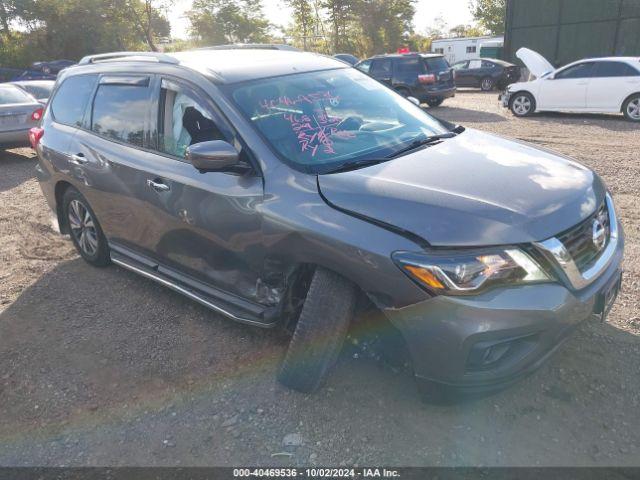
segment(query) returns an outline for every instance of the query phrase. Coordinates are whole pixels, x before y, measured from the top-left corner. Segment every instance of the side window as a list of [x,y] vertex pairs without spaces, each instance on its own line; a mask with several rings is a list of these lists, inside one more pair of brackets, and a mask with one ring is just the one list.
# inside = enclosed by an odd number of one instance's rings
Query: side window
[[372,62],[371,60],[365,60],[356,65],[356,68],[363,72],[368,74],[370,70]]
[[487,61],[482,61],[482,68],[494,68],[496,65],[494,63]]
[[466,53],[468,54],[472,54],[477,52],[477,47],[475,46],[467,46],[466,49]]
[[371,74],[375,77],[390,77],[392,70],[392,66],[391,59],[380,59],[374,61],[371,70]]
[[464,62],[459,62],[453,65],[452,68],[456,70],[467,69],[469,64],[469,62],[467,61],[462,61]]
[[87,105],[93,92],[98,75],[81,75],[66,78],[57,90],[51,102],[51,111],[54,121],[71,126],[81,126]]
[[605,77],[623,77],[640,76],[640,72],[629,65],[622,62],[610,61],[596,62],[594,77],[604,78]]
[[591,78],[593,71],[594,67],[594,63],[581,63],[570,67],[556,74],[555,79],[570,79]]
[[482,63],[484,63],[480,60],[471,60],[469,64],[469,69],[478,69],[482,67],[483,66]]
[[188,146],[198,143],[215,140],[226,140],[209,109],[198,99],[198,95],[188,88],[170,81],[163,80],[160,96],[158,129],[159,133],[159,150],[173,156],[184,158]]
[[104,78],[99,86],[94,100],[91,129],[98,134],[138,146],[143,146],[146,121],[150,100],[148,78],[136,79],[115,79],[109,78],[105,83]]

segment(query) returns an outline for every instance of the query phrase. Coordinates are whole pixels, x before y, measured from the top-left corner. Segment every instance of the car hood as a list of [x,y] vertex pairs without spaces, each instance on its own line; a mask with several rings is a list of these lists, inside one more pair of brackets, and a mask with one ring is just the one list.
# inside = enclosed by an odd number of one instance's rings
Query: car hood
[[522,61],[532,74],[539,78],[545,74],[554,71],[555,69],[551,63],[547,59],[537,52],[534,51],[527,48],[521,48],[516,52],[516,56]]
[[517,142],[468,129],[460,135],[409,155],[380,164],[354,171],[318,176],[318,185],[322,195],[328,204],[347,213],[385,224],[420,237],[432,246],[482,246],[526,243],[545,240],[572,227],[593,213],[604,197],[605,191],[601,180],[590,170],[564,157]]

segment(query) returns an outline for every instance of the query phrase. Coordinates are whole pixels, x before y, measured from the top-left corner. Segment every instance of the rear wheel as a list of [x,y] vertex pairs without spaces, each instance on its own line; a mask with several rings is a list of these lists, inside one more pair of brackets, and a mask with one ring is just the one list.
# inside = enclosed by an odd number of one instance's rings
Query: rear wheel
[[351,282],[328,270],[318,267],[315,272],[286,355],[279,372],[278,379],[284,385],[295,390],[307,393],[314,391],[320,386],[338,357],[354,312],[356,300],[356,288]]
[[536,107],[535,100],[531,94],[524,92],[515,94],[510,103],[510,108],[513,114],[518,117],[525,117],[530,115],[534,112]]
[[101,267],[110,264],[110,258],[109,248],[105,237],[94,213],[86,199],[75,189],[71,187],[65,193],[63,197],[63,208],[64,218],[67,223],[69,232],[73,243],[79,254],[90,264]]
[[481,90],[487,92],[492,91],[494,88],[495,84],[494,80],[490,77],[486,77],[481,80]]
[[629,98],[625,103],[623,107],[623,112],[625,116],[628,120],[636,122],[640,122],[640,94],[636,94]]
[[429,99],[427,100],[427,104],[431,107],[437,107],[441,105],[444,101],[444,99],[442,98],[437,98],[433,99]]
[[402,87],[398,87],[397,89],[396,87],[396,92],[403,96],[405,98],[410,96],[411,95],[409,90],[406,88]]

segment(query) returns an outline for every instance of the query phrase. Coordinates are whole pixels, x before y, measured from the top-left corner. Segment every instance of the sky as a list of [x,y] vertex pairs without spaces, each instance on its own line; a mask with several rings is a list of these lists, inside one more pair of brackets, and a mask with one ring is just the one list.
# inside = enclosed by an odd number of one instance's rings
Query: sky
[[[430,27],[436,17],[441,16],[450,27],[462,24],[472,24],[472,18],[469,8],[469,0],[416,0],[416,14],[414,18],[414,25],[418,33],[423,33]],[[177,38],[187,38],[189,26],[184,14],[191,8],[192,0],[177,0],[173,8],[169,13],[172,29],[172,37]],[[285,27],[290,21],[291,13],[282,0],[263,0],[264,10],[265,15],[272,24]]]

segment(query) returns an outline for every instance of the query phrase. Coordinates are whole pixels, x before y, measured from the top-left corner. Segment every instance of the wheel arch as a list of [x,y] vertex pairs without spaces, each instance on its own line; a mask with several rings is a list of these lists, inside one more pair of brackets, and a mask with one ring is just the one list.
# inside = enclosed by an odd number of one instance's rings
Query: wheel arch
[[627,102],[632,98],[635,96],[640,96],[640,91],[639,91],[632,93],[625,98],[622,102],[620,106],[620,112],[623,113],[624,113],[624,107]]
[[62,201],[65,193],[69,188],[73,188],[73,185],[66,181],[62,180],[57,182],[55,186],[54,191],[56,206],[56,214],[60,233],[65,234],[69,233],[68,225],[64,217],[63,208],[63,203]]

